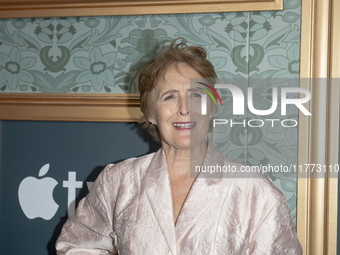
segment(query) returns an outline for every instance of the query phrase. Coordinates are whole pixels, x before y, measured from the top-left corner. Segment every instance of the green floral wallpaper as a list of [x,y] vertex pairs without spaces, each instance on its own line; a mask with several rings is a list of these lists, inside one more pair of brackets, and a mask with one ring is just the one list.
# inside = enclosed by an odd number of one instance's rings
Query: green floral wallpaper
[[[271,100],[271,86],[298,86],[300,58],[300,32],[301,0],[285,0],[285,11],[224,13],[161,15],[51,18],[33,18],[0,20],[0,92],[41,93],[137,93],[137,76],[142,63],[154,57],[161,49],[160,45],[177,37],[183,37],[187,44],[201,45],[207,49],[209,59],[214,65],[219,77],[229,79],[267,78],[269,83],[255,83],[247,85],[262,91],[256,95],[266,106]],[[267,127],[248,129],[227,128],[222,132],[218,130],[213,137],[215,143],[225,156],[251,165],[266,164],[297,164],[297,128],[284,128],[280,126],[273,128]],[[286,195],[294,220],[296,216],[296,175],[288,175],[283,179],[270,174],[274,182]],[[298,114],[297,109],[288,109],[288,116],[296,119]],[[224,94],[222,100],[227,102],[230,95]]]

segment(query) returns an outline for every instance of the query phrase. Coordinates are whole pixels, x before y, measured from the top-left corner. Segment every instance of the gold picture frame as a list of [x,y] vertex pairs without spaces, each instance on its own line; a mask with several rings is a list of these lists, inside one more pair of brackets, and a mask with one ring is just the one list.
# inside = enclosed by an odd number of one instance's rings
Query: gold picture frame
[[115,15],[137,15],[146,14],[195,13],[218,12],[225,11],[229,12],[244,11],[283,10],[283,0],[209,0],[147,0],[100,0],[96,1],[84,0],[45,0],[41,2],[37,0],[2,0],[0,4],[0,18],[44,17],[57,17],[92,16]]
[[[302,0],[301,35],[301,44],[300,77],[308,81],[300,85],[311,92],[312,98],[305,106],[308,110],[312,110],[312,117],[299,114],[298,165],[311,164],[333,165],[338,164],[339,146],[339,103],[340,93],[339,84],[336,78],[340,78],[340,65],[338,60],[340,56],[340,31],[336,25],[340,23],[340,1],[334,0]],[[77,121],[100,121],[133,122],[137,121],[141,115],[138,94],[40,94],[18,93],[0,93],[0,120],[36,120]],[[336,255],[337,247],[337,222],[338,178],[328,178],[328,173],[316,176],[311,172],[309,178],[300,175],[298,181],[297,206],[297,232],[305,255]],[[115,7],[102,13],[95,11],[90,14],[83,10],[73,12],[67,8],[62,12],[66,15],[60,15],[61,10],[57,10],[58,15],[52,15],[48,12],[34,9],[10,10],[6,16],[4,10],[0,10],[0,17],[13,17],[42,16],[61,16],[94,15],[151,14],[152,9],[157,13],[163,13],[160,6],[155,5],[146,13],[142,7],[139,13],[113,11]],[[281,4],[277,1],[216,1],[212,3],[220,3],[218,12],[256,10],[255,5],[260,4]],[[187,3],[192,3],[192,8],[184,12],[201,12],[198,5],[204,1],[181,1]],[[319,86],[315,78],[332,78],[325,80],[328,86]],[[174,7],[167,10],[167,13],[183,13]],[[248,5],[248,9],[238,9],[237,5],[243,6]],[[223,6],[223,3],[228,4],[228,8]],[[179,1],[170,1],[174,3]]]
[[[336,0],[302,0],[301,29],[301,45],[300,76],[304,81],[300,86],[310,91],[313,96],[306,107],[312,110],[312,116],[299,115],[298,165],[311,164],[320,164],[324,166],[333,166],[339,163],[339,103],[340,93],[339,80],[340,74],[339,61],[340,49],[339,44],[340,32],[338,28],[340,21],[339,13],[340,9],[340,2]],[[305,254],[312,255],[337,255],[338,183],[337,175],[330,178],[330,173],[313,173],[299,173],[297,196],[297,232]]]
[[142,115],[140,108],[139,94],[74,94],[58,93],[54,94],[44,93],[0,93],[0,120],[19,120],[54,121],[87,121],[110,122],[136,122]]

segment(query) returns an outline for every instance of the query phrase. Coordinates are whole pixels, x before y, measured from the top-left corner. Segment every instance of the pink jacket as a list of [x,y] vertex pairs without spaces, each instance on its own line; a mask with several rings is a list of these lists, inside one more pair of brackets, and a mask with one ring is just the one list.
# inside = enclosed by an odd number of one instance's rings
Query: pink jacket
[[[133,158],[114,165],[108,165],[98,177],[87,197],[80,202],[75,214],[67,220],[56,244],[57,254],[117,254],[118,249],[120,255],[136,254],[147,255],[190,255],[223,255],[228,254],[243,255],[280,255],[285,254],[293,255],[302,254],[302,249],[295,231],[285,197],[272,183],[268,178],[260,173],[253,174],[253,178],[236,178],[236,174],[217,173],[213,175],[201,172],[193,184],[174,226],[171,189],[164,151],[161,149],[157,152],[138,158]],[[209,142],[204,165],[235,166],[240,169],[241,164],[224,158],[213,144]],[[115,235],[118,240],[115,246]]]

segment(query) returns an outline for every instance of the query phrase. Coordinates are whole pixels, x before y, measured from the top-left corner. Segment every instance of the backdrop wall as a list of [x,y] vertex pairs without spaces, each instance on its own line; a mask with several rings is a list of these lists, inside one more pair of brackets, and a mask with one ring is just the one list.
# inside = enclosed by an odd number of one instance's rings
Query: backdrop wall
[[[214,65],[219,77],[230,79],[266,78],[270,84],[259,83],[250,85],[259,91],[257,99],[267,105],[272,102],[271,88],[277,86],[286,86],[295,87],[299,85],[294,78],[299,78],[300,62],[300,31],[301,1],[285,0],[285,11],[225,13],[169,15],[153,15],[101,17],[9,19],[0,21],[0,93],[137,93],[137,77],[141,64],[153,57],[160,51],[162,42],[181,36],[190,45],[202,45],[208,52],[208,58]],[[45,242],[40,253],[46,254],[46,242],[52,254],[53,231],[57,231],[66,214],[69,187],[63,187],[63,182],[74,176],[68,172],[75,172],[76,181],[82,182],[83,188],[74,189],[84,195],[87,191],[86,181],[92,181],[97,173],[105,164],[149,152],[149,142],[138,137],[138,131],[127,124],[90,123],[26,122],[1,122],[0,186],[2,206],[0,210],[1,230],[1,240],[7,240],[5,248],[9,249],[19,231],[28,246],[37,247],[34,241]],[[281,128],[270,129],[266,127],[253,130],[226,129],[212,140],[224,156],[250,165],[269,164],[297,164],[297,155],[298,127],[287,129]],[[19,205],[19,186],[22,180],[29,176],[41,179],[48,177],[55,179],[59,183],[55,186],[54,199],[59,206],[56,214],[49,221],[40,218],[29,219]],[[294,221],[296,220],[296,175],[290,175],[283,179],[274,175],[270,176],[286,196]],[[296,119],[298,115],[298,109],[289,109],[289,117]],[[230,95],[226,94],[221,96],[224,103],[230,99]],[[277,78],[283,79],[284,84],[277,84],[273,81]],[[41,232],[38,239],[33,236],[48,228],[49,234]],[[108,139],[113,139],[106,147],[102,144]],[[117,153],[122,153],[126,150],[127,154],[116,157]],[[11,194],[12,199],[8,200],[6,194]],[[11,222],[18,222],[15,228]],[[138,146],[134,139],[139,139]],[[96,169],[95,174],[90,174]]]

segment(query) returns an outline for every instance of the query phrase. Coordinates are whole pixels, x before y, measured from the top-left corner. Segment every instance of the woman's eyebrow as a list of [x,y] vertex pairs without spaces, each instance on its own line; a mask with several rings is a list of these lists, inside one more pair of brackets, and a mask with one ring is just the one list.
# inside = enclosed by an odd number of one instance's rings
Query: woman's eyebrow
[[161,98],[165,95],[171,93],[178,92],[178,90],[172,89],[174,90],[169,90],[161,94],[160,98]]
[[195,88],[191,88],[187,91],[192,92],[197,92],[201,93],[203,92],[199,89]]

